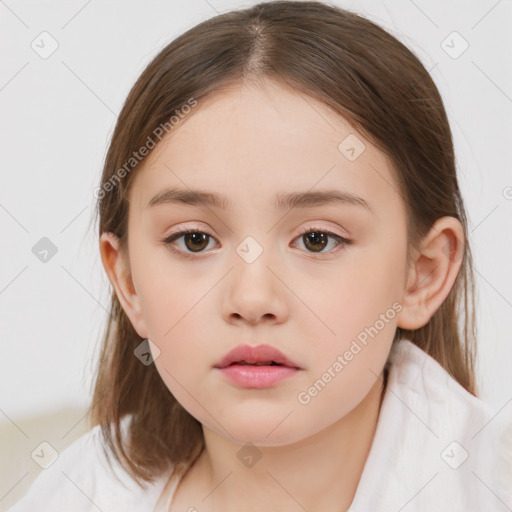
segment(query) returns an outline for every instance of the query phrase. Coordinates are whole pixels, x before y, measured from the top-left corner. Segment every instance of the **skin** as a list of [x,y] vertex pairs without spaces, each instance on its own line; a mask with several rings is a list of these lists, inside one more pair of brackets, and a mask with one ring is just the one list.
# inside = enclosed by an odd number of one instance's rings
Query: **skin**
[[[141,338],[149,338],[161,351],[154,363],[165,384],[185,409],[202,423],[206,448],[178,486],[171,510],[186,510],[193,505],[202,511],[266,510],[339,512],[348,509],[355,495],[377,425],[382,387],[382,374],[396,328],[415,329],[425,325],[450,292],[460,267],[464,236],[459,221],[451,217],[440,218],[413,254],[413,264],[407,266],[406,212],[388,158],[358,133],[366,148],[355,161],[349,161],[337,147],[354,129],[328,107],[279,83],[267,81],[257,85],[235,85],[204,100],[146,157],[130,188],[128,255],[121,251],[115,235],[103,233],[100,240],[101,260],[123,307]],[[266,390],[240,389],[212,367],[233,347],[242,344],[272,344],[303,368],[295,375]],[[298,393],[307,389],[348,349],[356,337],[395,304],[401,304],[401,311],[306,405],[297,400]],[[349,203],[279,211],[272,206],[275,193],[328,189],[348,191],[367,200],[373,212]],[[231,203],[230,209],[171,204],[146,207],[150,199],[168,186],[226,193]],[[172,233],[189,227],[211,235],[202,253],[193,253],[182,236],[173,245],[192,256],[182,260],[161,241]],[[307,245],[299,229],[328,230],[353,241],[350,245],[338,246],[333,238],[320,254]],[[254,238],[264,251],[250,264],[235,251],[248,235]],[[248,441],[256,446],[262,457],[253,467],[246,467],[236,455]]]

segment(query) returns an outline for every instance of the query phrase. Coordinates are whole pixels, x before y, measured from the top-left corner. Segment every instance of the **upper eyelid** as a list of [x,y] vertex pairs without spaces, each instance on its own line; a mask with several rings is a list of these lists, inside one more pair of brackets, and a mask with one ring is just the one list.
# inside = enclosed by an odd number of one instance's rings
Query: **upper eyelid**
[[[200,228],[183,228],[175,231],[166,236],[165,239],[168,239],[173,237],[180,238],[180,237],[190,233],[201,233],[205,234],[211,238],[218,239],[215,235],[210,234],[207,230]],[[336,236],[345,240],[349,239],[345,236],[340,234],[330,229],[317,226],[308,226],[299,230],[298,236],[306,234],[310,232],[316,231],[326,233],[332,236]]]

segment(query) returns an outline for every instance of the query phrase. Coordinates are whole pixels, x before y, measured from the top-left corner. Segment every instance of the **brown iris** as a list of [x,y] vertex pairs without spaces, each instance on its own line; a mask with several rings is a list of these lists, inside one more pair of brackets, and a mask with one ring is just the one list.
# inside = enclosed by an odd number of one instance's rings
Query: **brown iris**
[[[199,252],[203,250],[208,244],[208,240],[209,236],[207,234],[198,232],[188,233],[183,235],[185,244],[187,248],[193,252]],[[189,241],[192,242],[191,247],[188,243]]]
[[325,233],[317,231],[313,231],[303,236],[303,239],[307,248],[310,249],[312,248],[313,252],[321,252],[328,242],[328,235]]

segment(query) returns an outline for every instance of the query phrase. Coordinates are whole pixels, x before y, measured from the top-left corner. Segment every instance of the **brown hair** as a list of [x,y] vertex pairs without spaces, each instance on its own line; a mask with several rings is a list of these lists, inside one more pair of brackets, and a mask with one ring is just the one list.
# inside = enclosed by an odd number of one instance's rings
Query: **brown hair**
[[[127,194],[135,173],[126,167],[134,152],[155,135],[155,129],[169,122],[169,118],[192,100],[199,102],[209,94],[237,81],[280,80],[302,93],[321,101],[350,122],[354,128],[386,154],[392,162],[399,189],[407,211],[409,249],[415,246],[441,216],[453,216],[461,222],[467,239],[467,221],[457,180],[451,132],[441,97],[431,77],[415,55],[392,35],[365,18],[330,4],[313,1],[272,1],[218,15],[195,26],[167,45],[147,66],[131,90],[121,111],[106,155],[98,197],[99,233],[110,232],[119,237],[122,249],[126,249],[128,209]],[[134,355],[134,350],[143,340],[134,330],[112,289],[111,294],[111,314],[104,334],[93,398],[91,425],[100,424],[106,445],[142,487],[171,467],[181,471],[202,451],[204,442],[200,423],[183,409],[167,388],[154,365],[144,366]],[[476,332],[474,306],[474,280],[470,247],[466,243],[460,272],[448,297],[424,327],[411,331],[397,329],[393,342],[406,337],[433,357],[468,391],[476,396],[474,361],[476,354]],[[120,420],[128,414],[133,414],[126,441],[122,438]]]

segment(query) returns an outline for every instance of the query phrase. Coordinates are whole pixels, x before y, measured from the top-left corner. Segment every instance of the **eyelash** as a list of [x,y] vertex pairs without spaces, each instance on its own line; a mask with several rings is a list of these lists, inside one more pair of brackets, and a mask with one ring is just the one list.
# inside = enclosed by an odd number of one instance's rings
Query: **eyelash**
[[[183,259],[196,259],[195,254],[199,255],[205,252],[192,253],[183,251],[174,247],[173,242],[178,239],[187,234],[198,233],[206,234],[209,238],[214,238],[213,236],[199,229],[187,229],[174,233],[162,240],[162,243],[167,246],[174,253]],[[316,253],[309,251],[311,255],[319,254],[319,255],[335,253],[342,249],[344,245],[349,245],[353,243],[353,241],[328,230],[311,227],[301,229],[297,238],[301,237],[306,234],[314,232],[326,234],[337,242],[337,245],[335,249],[325,253],[324,252]]]

